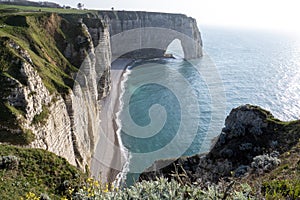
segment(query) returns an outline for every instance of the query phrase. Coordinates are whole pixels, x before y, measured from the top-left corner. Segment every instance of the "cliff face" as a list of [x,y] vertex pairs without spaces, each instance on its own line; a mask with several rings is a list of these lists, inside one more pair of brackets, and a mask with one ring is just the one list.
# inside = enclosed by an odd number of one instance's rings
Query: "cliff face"
[[111,35],[115,35],[124,31],[138,28],[157,27],[171,29],[192,38],[196,42],[194,46],[183,46],[187,57],[198,57],[202,55],[200,34],[197,28],[196,21],[183,15],[137,12],[118,12],[102,11],[97,14],[54,14],[44,13],[32,14],[4,15],[0,21],[6,25],[1,30],[0,43],[1,41],[0,78],[3,87],[0,91],[0,106],[2,114],[0,118],[0,142],[9,143],[29,147],[46,149],[65,158],[71,163],[83,169],[89,164],[99,138],[99,127],[100,121],[99,117],[100,107],[99,101],[108,95],[111,87],[110,74],[112,55],[121,55],[133,58],[142,58],[161,57],[169,44],[179,35],[172,35],[154,49],[143,49],[145,44],[153,39],[147,34],[141,34],[137,39],[141,41],[136,48],[141,48],[140,53],[127,51],[123,53],[118,47],[117,43],[110,40]]
[[[1,141],[29,147],[46,149],[67,159],[71,164],[76,165],[83,169],[89,164],[98,138],[99,116],[99,106],[98,101],[108,94],[110,79],[109,75],[111,58],[109,35],[108,29],[99,21],[100,27],[88,27],[80,20],[81,16],[69,18],[65,18],[54,14],[42,14],[38,16],[10,16],[6,18],[9,28],[24,31],[27,38],[16,39],[18,33],[7,30],[5,37],[0,37],[3,45],[2,52],[6,56],[2,57],[1,80],[4,86],[1,92],[1,107],[5,115],[1,115]],[[30,44],[29,49],[23,42]],[[96,49],[95,45],[100,45]]]
[[[175,39],[180,39],[186,59],[194,58],[198,58],[202,56],[202,42],[200,33],[198,29],[196,20],[185,15],[179,14],[158,13],[152,12],[143,12],[139,11],[135,12],[125,11],[99,11],[99,17],[109,24],[109,30],[112,37],[118,35],[118,37],[113,37],[116,41],[112,40],[112,52],[113,56],[117,56],[127,54],[123,57],[136,58],[136,59],[143,58],[162,57],[164,54],[169,44]],[[131,42],[126,42],[126,48],[121,46],[119,45],[122,39],[124,44],[124,36],[119,33],[125,34],[123,33],[127,31],[131,35],[127,38],[125,38]],[[118,40],[120,36],[120,41]]]

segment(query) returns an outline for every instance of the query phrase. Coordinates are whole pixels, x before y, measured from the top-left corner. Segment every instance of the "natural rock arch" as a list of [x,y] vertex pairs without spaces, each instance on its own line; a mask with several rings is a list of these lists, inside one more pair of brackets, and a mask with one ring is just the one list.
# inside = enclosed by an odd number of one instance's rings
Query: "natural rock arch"
[[121,56],[126,57],[138,59],[143,58],[148,58],[163,57],[170,43],[176,39],[180,40],[181,42],[184,53],[184,58],[189,59],[202,57],[202,50],[200,45],[198,41],[182,33],[169,29],[162,28],[146,27],[147,28],[134,29],[123,32],[115,35],[111,37],[111,45],[113,60]]
[[166,52],[165,51],[166,57],[167,57],[171,56],[176,57],[184,58],[184,53],[181,41],[178,39],[176,39],[172,41],[168,46]]
[[147,58],[162,57],[167,49],[168,46],[173,40],[178,39],[181,41],[184,53],[186,59],[197,58],[202,57],[202,42],[200,33],[197,26],[196,20],[181,14],[174,14],[147,12],[121,11],[102,11],[98,16],[107,23],[109,27],[111,38],[111,46],[113,58],[117,56],[125,55],[125,57],[136,58]]

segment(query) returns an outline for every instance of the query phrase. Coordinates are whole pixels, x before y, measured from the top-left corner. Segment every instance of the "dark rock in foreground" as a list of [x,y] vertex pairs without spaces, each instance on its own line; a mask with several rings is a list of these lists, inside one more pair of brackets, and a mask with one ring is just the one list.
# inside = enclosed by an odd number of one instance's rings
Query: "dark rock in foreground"
[[288,122],[283,122],[277,119],[269,112],[257,106],[248,105],[244,105],[232,110],[226,119],[224,127],[215,144],[208,154],[198,155],[190,157],[182,157],[178,159],[173,163],[155,172],[143,173],[140,177],[141,180],[150,180],[160,176],[164,176],[169,178],[181,176],[180,179],[184,181],[204,183],[217,182],[222,178],[231,177],[237,177],[244,176],[250,173],[262,173],[267,172],[277,167],[280,163],[279,156],[293,146],[297,141],[297,134],[289,135],[290,130],[297,125],[300,121]]

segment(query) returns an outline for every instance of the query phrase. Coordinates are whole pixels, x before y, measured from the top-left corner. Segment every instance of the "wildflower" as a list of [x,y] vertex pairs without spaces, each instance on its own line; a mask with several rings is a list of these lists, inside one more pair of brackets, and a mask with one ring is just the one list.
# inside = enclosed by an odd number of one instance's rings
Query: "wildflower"
[[88,197],[94,197],[95,196],[94,192],[92,192],[88,194]]
[[35,193],[29,192],[28,192],[25,197],[26,197],[26,200],[39,200],[39,196],[38,198]]
[[94,181],[94,185],[95,187],[99,187],[100,186],[98,181]]
[[74,192],[74,189],[70,188],[69,187],[68,192],[70,195]]
[[92,183],[93,182],[93,178],[88,178],[87,181],[87,183]]
[[106,193],[107,192],[109,192],[109,187],[107,183],[105,186],[105,189],[102,191]]

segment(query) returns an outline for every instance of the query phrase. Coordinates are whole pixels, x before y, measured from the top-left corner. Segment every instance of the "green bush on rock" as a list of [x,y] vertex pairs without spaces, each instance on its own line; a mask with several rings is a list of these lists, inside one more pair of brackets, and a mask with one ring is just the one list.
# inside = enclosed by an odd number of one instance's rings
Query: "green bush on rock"
[[266,195],[266,199],[299,199],[300,195],[300,181],[299,179],[297,180],[277,180],[269,182],[263,184],[263,188],[265,191]]

